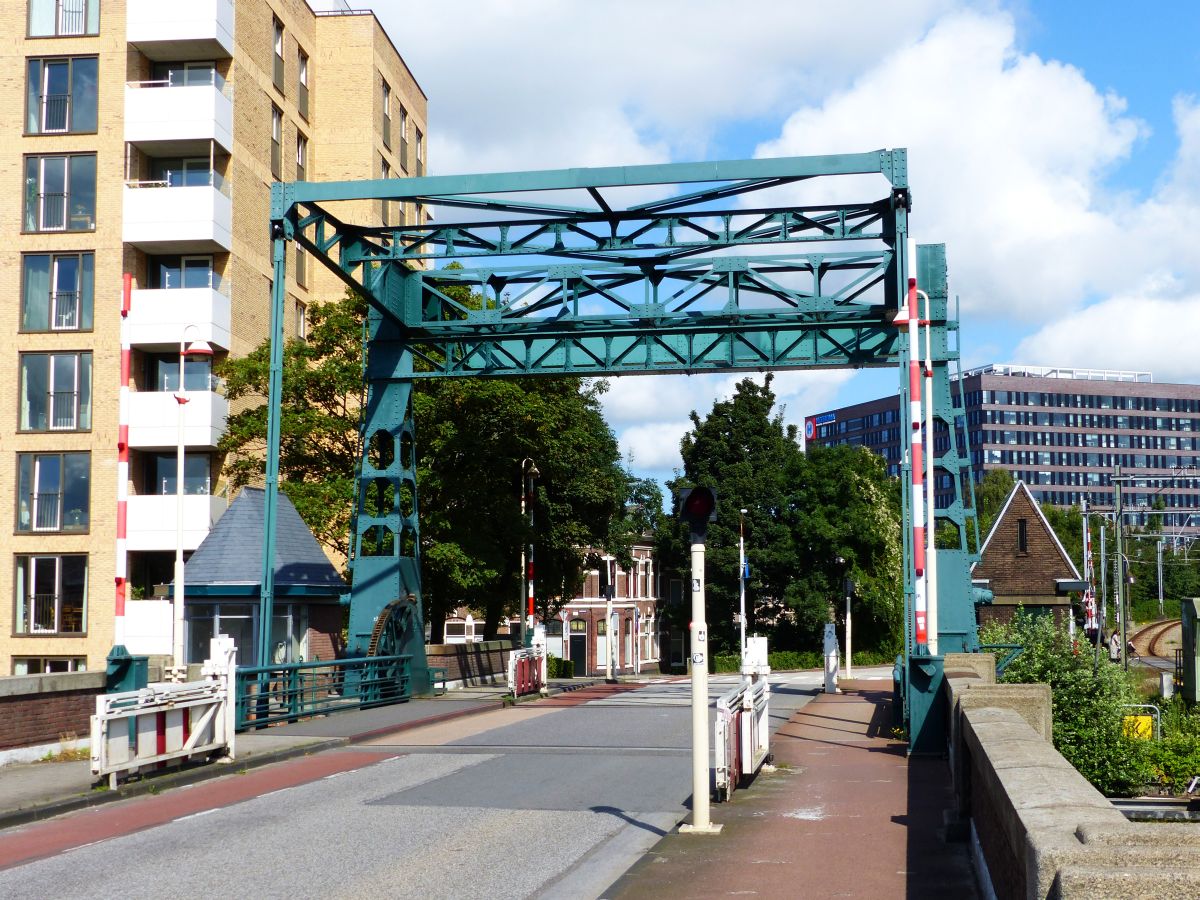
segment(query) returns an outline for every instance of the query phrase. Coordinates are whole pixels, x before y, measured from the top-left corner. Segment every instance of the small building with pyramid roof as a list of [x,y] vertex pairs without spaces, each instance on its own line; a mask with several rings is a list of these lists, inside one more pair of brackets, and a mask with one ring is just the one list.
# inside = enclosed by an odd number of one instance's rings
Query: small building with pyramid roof
[[[206,657],[210,639],[219,633],[233,637],[238,648],[238,665],[257,666],[259,599],[262,574],[265,490],[245,486],[185,564],[185,645],[188,662],[200,662]],[[279,492],[276,521],[275,592],[271,630],[272,659],[262,664],[335,659],[341,644],[342,616],[340,597],[348,588],[285,493]]]
[[990,589],[994,595],[993,604],[979,608],[979,624],[995,621],[1010,621],[1018,605],[1034,613],[1051,613],[1063,621],[1070,615],[1070,600],[1063,589],[1066,584],[1080,581],[1079,572],[1024,482],[1018,479],[984,540],[980,559],[972,568],[972,580],[975,585]]

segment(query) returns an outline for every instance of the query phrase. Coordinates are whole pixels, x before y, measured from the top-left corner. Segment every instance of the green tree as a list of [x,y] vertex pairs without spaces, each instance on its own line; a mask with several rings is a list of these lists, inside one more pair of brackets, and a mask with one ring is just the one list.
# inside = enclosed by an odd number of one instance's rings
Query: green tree
[[[280,485],[320,542],[343,559],[349,552],[349,530],[355,487],[355,473],[360,455],[359,418],[365,395],[362,367],[362,324],[366,303],[349,292],[341,301],[308,307],[308,340],[291,340],[285,345],[280,446]],[[270,354],[269,342],[263,342],[244,358],[228,358],[217,368],[233,410],[218,448],[226,456],[225,473],[233,489],[263,481]]]
[[[502,380],[440,380],[419,382],[413,399],[417,438],[423,586],[435,635],[440,636],[446,610],[465,603],[484,613],[487,634],[494,634],[501,615],[519,611],[520,549],[531,537],[528,518],[520,515],[520,460],[533,457],[540,472],[533,505],[536,581],[542,610],[551,614],[576,590],[583,576],[583,549],[590,545],[627,557],[634,526],[623,524],[625,499],[646,489],[621,468],[616,441],[600,414],[599,397],[606,383],[562,378]],[[281,486],[322,543],[336,554],[347,556],[360,450],[359,423],[365,395],[362,362],[364,301],[350,292],[339,301],[309,307],[309,338],[287,342],[284,355],[280,466]],[[233,488],[261,481],[264,463],[270,347],[265,341],[245,358],[226,360],[219,369],[235,409],[219,449],[227,455],[226,471]]]
[[975,487],[975,500],[981,540],[985,539],[1015,484],[1012,474],[1006,470],[1000,469],[987,470],[981,482]]
[[[891,649],[898,645],[902,615],[901,554],[898,483],[887,476],[884,461],[860,448],[799,449],[795,427],[785,426],[767,376],[761,385],[749,378],[739,383],[731,399],[718,401],[705,419],[692,412],[692,430],[681,442],[684,472],[670,483],[673,490],[698,483],[717,488],[719,521],[709,526],[706,554],[706,614],[714,653],[737,648],[735,614],[738,608],[738,536],[743,518],[750,577],[746,587],[748,630],[766,631],[776,650],[811,649],[817,646],[832,603],[840,612],[844,577],[855,580],[859,611],[855,627],[860,649]],[[687,573],[687,526],[677,522],[662,531],[661,558],[666,569]]]
[[1123,735],[1122,724],[1126,704],[1141,702],[1126,672],[1119,666],[1104,661],[1094,673],[1092,653],[1072,641],[1065,628],[1057,626],[1052,616],[1034,617],[1020,609],[1011,624],[986,626],[980,638],[983,643],[1018,643],[1026,649],[1007,667],[1002,680],[1008,683],[1048,683],[1052,690],[1053,739],[1056,749],[1098,789],[1109,796],[1136,793],[1149,777],[1144,745]]
[[[718,497],[717,521],[709,526],[706,548],[706,612],[712,653],[738,648],[734,616],[739,606],[738,561],[739,525],[744,521],[746,552],[751,574],[746,587],[748,634],[757,623],[773,621],[783,609],[784,591],[793,572],[791,537],[782,518],[785,495],[784,474],[800,452],[794,426],[784,426],[781,413],[772,414],[775,399],[769,374],[761,385],[748,378],[737,384],[732,398],[717,401],[705,419],[691,412],[692,429],[680,442],[684,471],[668,484],[673,493],[687,486],[704,485],[716,488]],[[662,533],[659,550],[661,566],[686,578],[690,567],[688,528],[675,520]],[[670,610],[683,625],[691,616],[687,595],[681,609]]]
[[894,651],[899,648],[903,622],[902,553],[899,482],[888,477],[883,459],[861,447],[811,447],[805,455],[796,459],[787,474],[788,498],[785,515],[796,553],[796,569],[784,596],[793,611],[801,646],[816,646],[826,621],[830,602],[835,602],[835,614],[843,616],[842,579],[848,577],[855,583],[855,636],[860,649]]
[[587,546],[628,554],[628,537],[618,526],[629,489],[629,475],[622,469],[616,440],[601,415],[599,398],[606,384],[571,378],[446,380],[424,385],[415,398],[422,519],[423,581],[434,638],[439,636],[446,613],[463,602],[484,614],[486,636],[493,636],[501,616],[521,611],[519,559],[530,538],[529,510],[521,517],[521,460],[532,458],[538,471],[532,508],[536,595],[542,616],[553,616],[582,584]]

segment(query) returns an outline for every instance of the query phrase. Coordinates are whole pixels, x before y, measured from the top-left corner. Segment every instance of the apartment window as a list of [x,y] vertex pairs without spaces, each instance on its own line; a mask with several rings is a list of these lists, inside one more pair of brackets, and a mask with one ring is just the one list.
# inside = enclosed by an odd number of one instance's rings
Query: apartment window
[[307,158],[307,138],[303,135],[298,133],[296,141],[296,180],[301,181],[306,180]]
[[307,277],[307,254],[303,247],[297,243],[295,255],[295,276],[297,284],[302,287],[306,287],[308,282]]
[[148,262],[149,288],[158,290],[169,289],[209,288],[214,287],[213,257],[208,255],[180,256],[176,255],[150,256]]
[[90,453],[18,454],[18,487],[17,532],[34,532],[87,531],[89,523],[90,493]]
[[385,147],[391,148],[391,89],[387,82],[383,80],[382,85],[382,139]]
[[300,339],[306,339],[307,335],[306,305],[300,301],[296,301],[294,308],[294,329],[296,337]]
[[94,255],[90,253],[67,253],[63,254],[31,254],[23,256],[21,331],[29,332],[91,330],[93,326]]
[[284,26],[278,19],[273,19],[273,40],[274,58],[273,79],[275,87],[283,92],[285,83],[284,60]]
[[309,59],[303,50],[298,50],[297,68],[298,72],[298,96],[297,100],[299,113],[307,120],[309,111],[308,70]]
[[415,129],[415,147],[416,173],[419,177],[424,175],[424,144],[422,131]]
[[99,34],[99,0],[29,0],[28,32],[30,37],[76,36]]
[[272,105],[271,142],[271,170],[273,177],[277,180],[281,178],[281,152],[283,119],[282,110]]
[[1017,522],[1017,545],[1018,553],[1028,553],[1028,537],[1027,520],[1023,518],[1019,518]]
[[12,675],[18,676],[61,673],[86,671],[86,657],[29,657],[13,656]]
[[[146,492],[150,494],[173,495],[177,494],[176,474],[178,470],[176,453],[145,453],[145,474],[144,483]],[[183,493],[187,495],[209,495],[211,486],[211,460],[207,454],[189,452],[185,457]]]
[[[381,200],[381,221],[384,226],[390,225],[390,201],[386,200]],[[390,166],[385,158],[381,162],[381,178],[388,179],[392,176]]]
[[409,148],[408,139],[408,113],[404,107],[400,105],[398,119],[399,123],[400,153],[401,166],[406,172],[410,170],[410,165],[408,157]]
[[27,64],[26,109],[26,133],[37,134],[97,131],[97,57],[78,58],[30,59]]
[[214,173],[210,159],[206,157],[193,157],[189,158],[155,158],[150,162],[151,182],[157,182],[167,187],[185,187],[210,186],[219,182],[219,177]]
[[83,634],[86,630],[88,571],[86,555],[16,556],[16,599],[15,634]]
[[95,229],[96,157],[92,154],[25,157],[25,171],[24,226],[26,231],[90,231]]
[[20,358],[20,430],[33,432],[87,430],[91,428],[91,383],[92,353],[22,354]]
[[[177,353],[149,356],[147,360],[146,373],[147,390],[161,392],[179,391],[179,357]],[[184,370],[184,391],[208,391],[213,389],[215,385],[212,374],[212,362],[210,357],[189,356],[185,359]]]

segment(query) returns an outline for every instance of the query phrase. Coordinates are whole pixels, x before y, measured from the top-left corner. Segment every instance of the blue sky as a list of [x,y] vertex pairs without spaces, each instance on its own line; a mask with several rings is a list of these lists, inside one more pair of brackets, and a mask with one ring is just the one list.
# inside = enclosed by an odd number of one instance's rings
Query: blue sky
[[[961,298],[964,366],[1001,362],[1150,370],[1160,382],[1200,380],[1200,357],[1191,346],[1200,332],[1200,258],[1194,237],[1200,216],[1200,2],[861,0],[853,4],[728,0],[450,0],[428,5],[379,0],[372,5],[429,97],[429,171],[435,174],[864,151],[889,146],[908,146],[914,197],[913,229],[918,241],[946,242],[953,289]],[[703,414],[737,379],[709,376],[614,379],[605,412],[637,473],[669,478],[691,409]],[[896,374],[878,373],[780,373],[775,386],[788,420],[895,390]]]

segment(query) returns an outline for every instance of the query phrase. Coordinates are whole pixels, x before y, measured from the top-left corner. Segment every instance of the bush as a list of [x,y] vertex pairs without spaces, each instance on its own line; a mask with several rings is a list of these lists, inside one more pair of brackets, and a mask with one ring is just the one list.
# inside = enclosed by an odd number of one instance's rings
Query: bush
[[1162,736],[1162,741],[1148,744],[1147,749],[1148,764],[1151,771],[1153,782],[1156,786],[1175,794],[1183,794],[1193,777],[1200,775],[1200,710],[1190,710],[1181,697],[1177,696],[1168,701],[1160,701]]
[[574,678],[574,660],[564,659],[551,655],[547,659],[548,678]]
[[991,625],[981,631],[981,643],[1016,643],[1026,648],[1008,667],[1001,681],[1008,683],[1047,683],[1052,687],[1053,735],[1055,748],[1099,790],[1109,796],[1136,793],[1150,778],[1146,741],[1127,738],[1122,731],[1122,718],[1129,712],[1123,706],[1140,702],[1131,681],[1121,666],[1102,660],[1097,672],[1093,672],[1093,656],[1085,647],[1074,645],[1065,629],[1057,626],[1051,616],[1034,617],[1020,609],[1010,625]]

